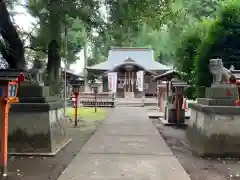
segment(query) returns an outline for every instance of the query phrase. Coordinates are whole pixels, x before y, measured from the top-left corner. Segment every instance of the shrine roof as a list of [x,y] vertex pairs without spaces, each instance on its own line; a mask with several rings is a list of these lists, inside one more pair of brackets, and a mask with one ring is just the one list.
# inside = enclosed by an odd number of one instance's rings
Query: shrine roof
[[113,67],[113,68],[108,71],[107,71],[104,73],[111,72],[118,72],[121,68],[125,68],[124,69],[128,66],[129,68],[129,66],[135,68],[139,69],[137,70],[142,70],[147,73],[152,75],[156,75],[156,73],[155,72],[145,68],[145,67],[131,59],[132,58],[127,58],[129,59],[126,59],[123,63]]
[[172,69],[173,70],[170,70],[162,74],[155,77],[154,80],[169,80],[175,77],[180,78],[180,80],[183,74],[182,72]]
[[[82,78],[84,77],[84,74],[80,73],[76,73],[76,72],[70,69],[66,69],[66,73],[70,75]],[[64,73],[64,68],[61,68],[61,72]]]
[[129,58],[133,60],[139,65],[144,68],[151,71],[166,70],[172,69],[171,68],[167,66],[155,61],[154,58],[154,52],[153,50],[149,48],[147,48],[123,47],[119,48],[115,47],[117,48],[112,48],[109,52],[107,61],[100,63],[90,67],[87,67],[87,69],[98,70],[110,70],[117,66],[118,66],[124,63],[125,60]]

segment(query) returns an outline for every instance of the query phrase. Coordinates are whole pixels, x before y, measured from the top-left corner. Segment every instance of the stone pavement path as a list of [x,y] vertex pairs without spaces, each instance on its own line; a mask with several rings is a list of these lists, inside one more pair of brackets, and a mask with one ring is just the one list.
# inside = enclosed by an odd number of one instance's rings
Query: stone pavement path
[[97,131],[85,145],[78,155],[74,158],[72,162],[65,170],[58,180],[173,180],[177,179],[182,180],[190,180],[188,175],[178,161],[150,121],[147,116],[147,112],[144,108],[130,107],[116,107],[110,114],[106,121],[99,127]]

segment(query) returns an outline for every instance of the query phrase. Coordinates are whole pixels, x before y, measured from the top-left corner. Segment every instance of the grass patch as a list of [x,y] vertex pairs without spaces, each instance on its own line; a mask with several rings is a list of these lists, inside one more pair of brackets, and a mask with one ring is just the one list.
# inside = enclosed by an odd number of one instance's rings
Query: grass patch
[[[107,110],[102,108],[97,108],[97,112],[95,112],[95,109],[91,107],[80,107],[82,108],[78,108],[78,119],[89,120],[104,120],[106,118],[107,114]],[[72,119],[76,118],[75,117],[75,108],[67,108],[66,112],[68,117]]]

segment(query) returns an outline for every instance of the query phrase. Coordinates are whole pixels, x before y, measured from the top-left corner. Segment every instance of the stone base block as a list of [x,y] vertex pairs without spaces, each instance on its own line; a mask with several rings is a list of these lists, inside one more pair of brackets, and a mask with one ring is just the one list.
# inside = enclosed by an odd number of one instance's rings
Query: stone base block
[[[218,84],[220,85],[216,85],[209,88],[206,88],[205,93],[205,97],[208,99],[229,99],[236,100],[238,96],[238,89],[236,85],[234,84]],[[226,95],[227,94],[229,95]]]
[[203,98],[199,98],[198,101],[199,104],[211,106],[235,106],[236,102],[236,100],[230,99],[211,99]]
[[[224,113],[223,110],[221,114],[217,113],[218,111],[218,107],[212,108],[214,107],[209,107],[211,111],[205,106],[203,109],[202,105],[196,104],[192,104],[191,108],[191,113],[190,118],[188,122],[188,128],[186,133],[187,139],[188,139],[193,152],[202,157],[206,156],[225,157],[240,157],[240,113],[237,113],[235,109],[234,113]],[[230,106],[226,112],[230,112],[228,111]],[[232,107],[233,108],[237,107]]]
[[[46,107],[42,109],[43,104],[41,104],[40,108],[34,108],[30,109],[24,108],[20,111],[21,107],[11,109],[9,115],[9,153],[12,154],[20,155],[24,154],[29,155],[54,155],[63,147],[70,141],[68,136],[67,129],[67,121],[64,117],[63,108],[52,108],[55,107],[48,104],[45,104]],[[20,104],[13,106],[21,106],[21,102]],[[23,105],[26,106],[26,103]],[[34,106],[34,104],[31,105]]]
[[50,95],[49,92],[50,87],[46,86],[41,86],[38,84],[30,84],[26,82],[24,82],[20,84],[19,91],[19,97],[48,97]]

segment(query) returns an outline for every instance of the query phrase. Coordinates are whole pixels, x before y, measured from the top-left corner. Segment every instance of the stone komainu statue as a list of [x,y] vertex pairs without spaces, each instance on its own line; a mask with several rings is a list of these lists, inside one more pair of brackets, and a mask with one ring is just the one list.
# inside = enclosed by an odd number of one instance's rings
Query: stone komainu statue
[[35,83],[37,83],[43,85],[44,83],[44,78],[43,78],[45,70],[44,63],[38,58],[37,57],[34,61],[32,69],[30,71],[31,77],[31,81]]
[[224,67],[223,64],[222,59],[212,59],[209,61],[210,71],[212,73],[213,77],[213,84],[219,84],[232,82],[236,82],[236,78],[231,72],[231,71]]

